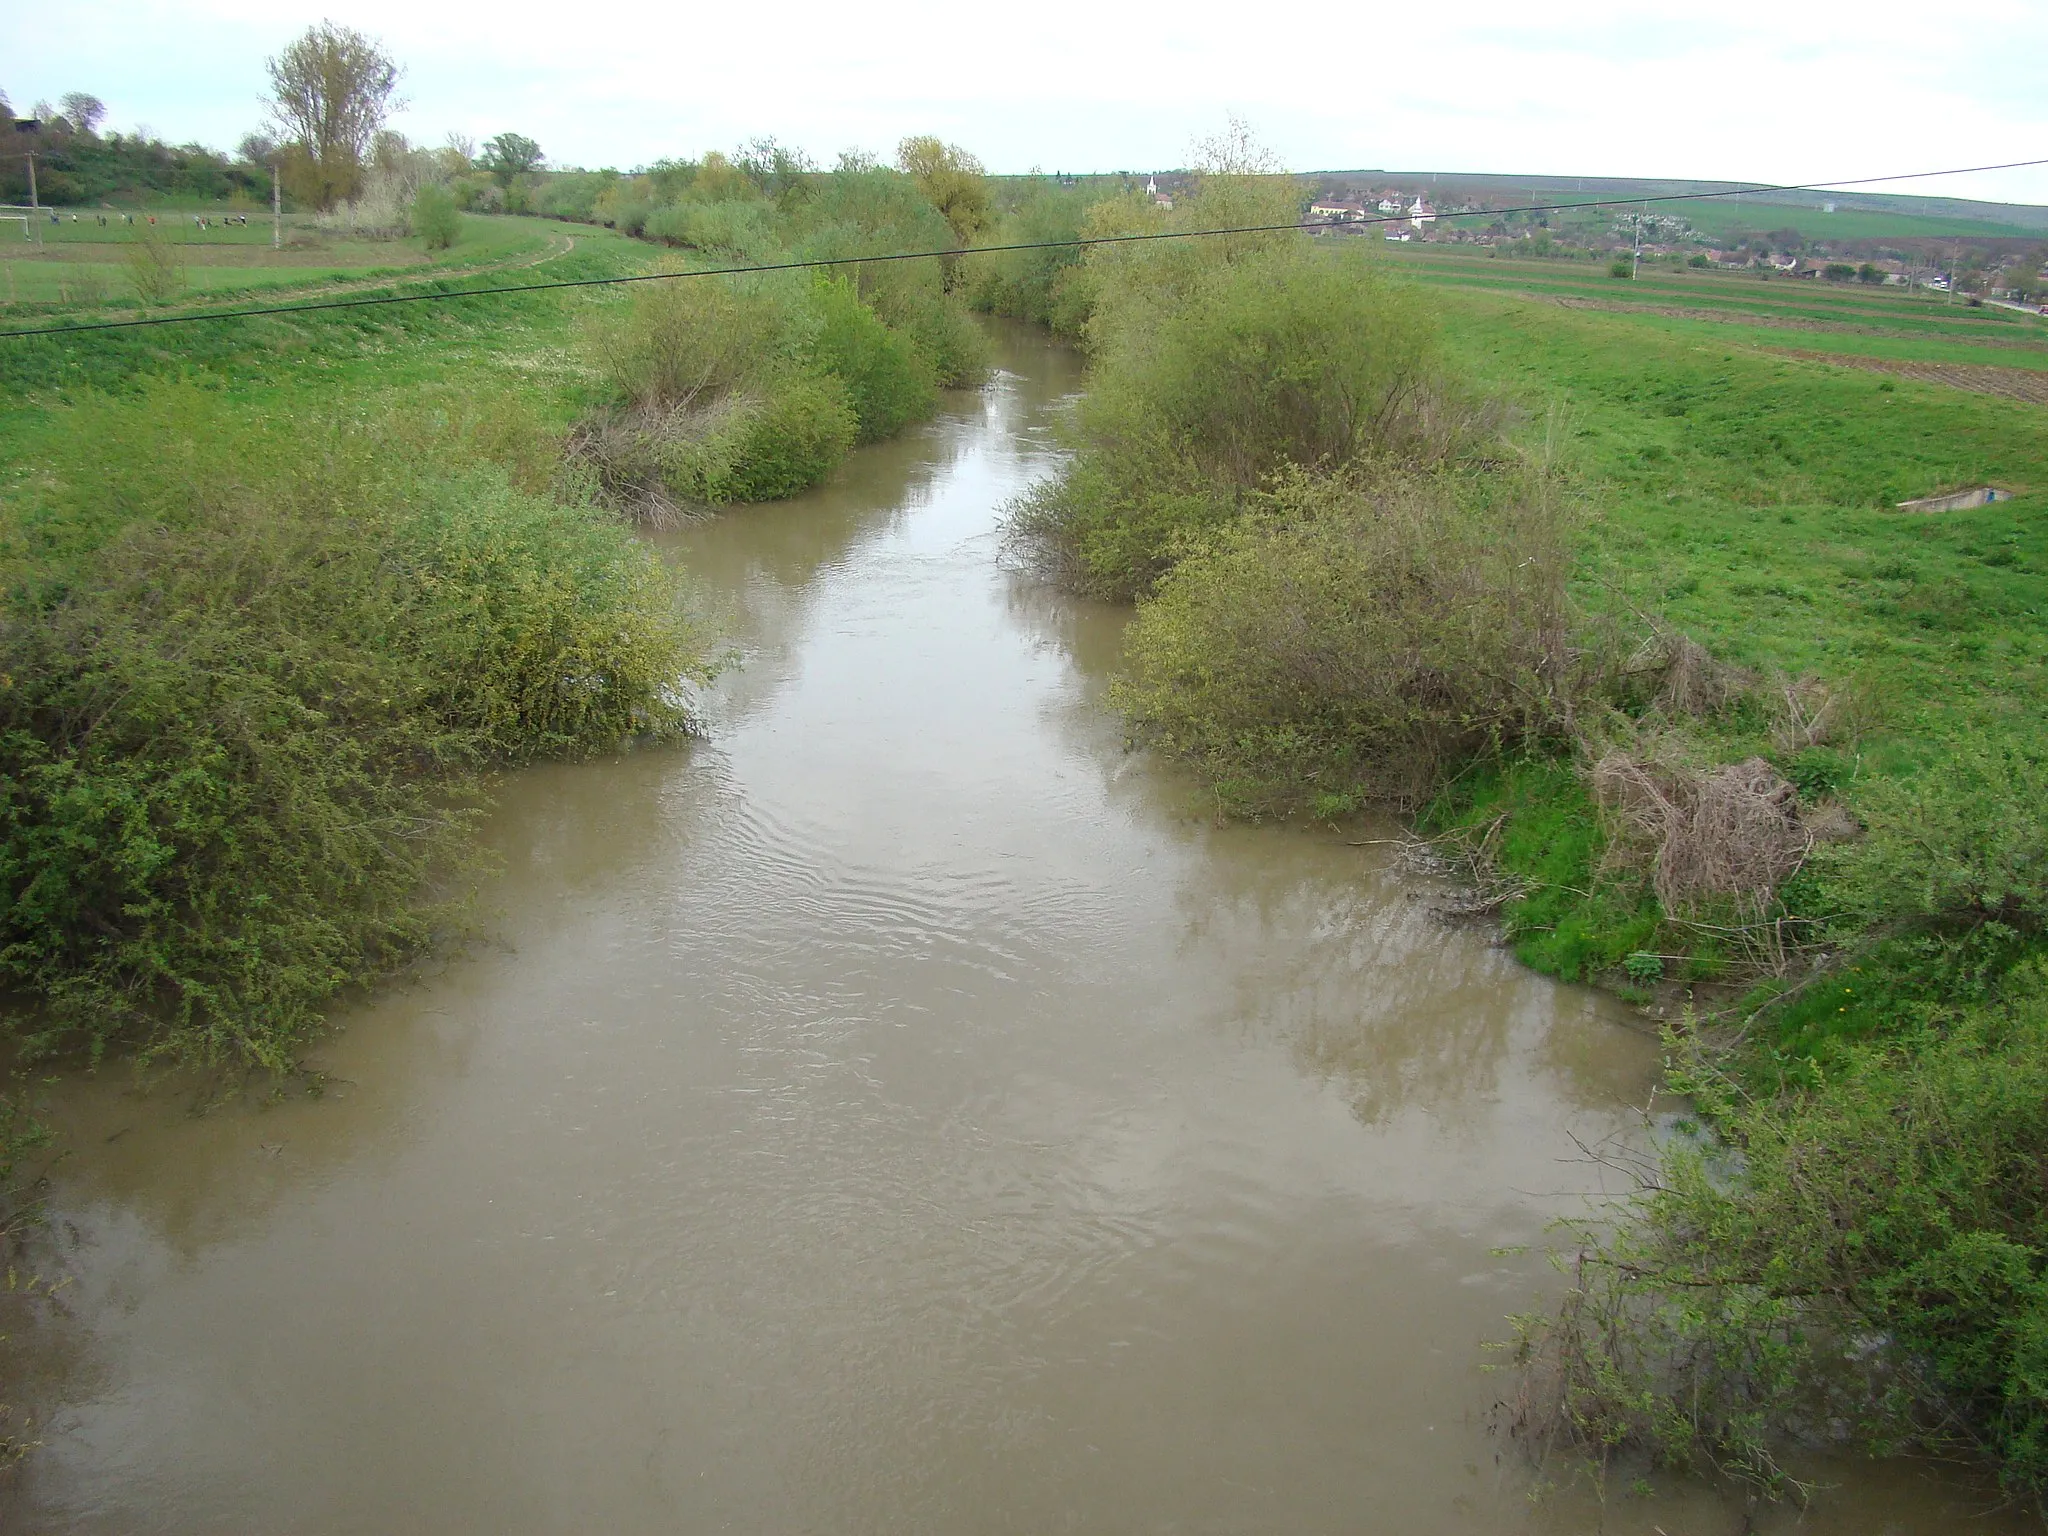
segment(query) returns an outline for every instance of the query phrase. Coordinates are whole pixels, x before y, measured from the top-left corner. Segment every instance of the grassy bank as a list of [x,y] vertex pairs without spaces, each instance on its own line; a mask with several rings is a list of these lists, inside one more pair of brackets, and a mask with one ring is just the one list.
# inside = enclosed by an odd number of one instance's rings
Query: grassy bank
[[[582,309],[572,297],[524,296],[8,342],[0,354],[13,396],[0,428],[11,476],[0,492],[0,896],[0,964],[13,999],[9,1028],[33,1051],[126,1049],[211,1063],[283,1065],[336,989],[380,975],[458,923],[473,821],[492,767],[533,757],[578,754],[690,728],[683,681],[703,668],[668,571],[560,468],[560,441],[588,389],[574,355]],[[560,263],[564,274],[624,270],[631,246],[599,239]]]
[[[1790,1489],[1783,1446],[1823,1428],[1871,1447],[1982,1456],[2028,1496],[2048,1485],[2048,1203],[2034,1174],[2048,1142],[2030,1087],[2044,1069],[2042,938],[2048,895],[2042,612],[2048,597],[2048,415],[2029,403],[1867,371],[1873,357],[2031,371],[2043,360],[2035,321],[1884,294],[1685,272],[1629,284],[1534,263],[1407,252],[1372,261],[1329,240],[1190,253],[1131,289],[1129,255],[1097,254],[1039,287],[1078,300],[1097,371],[1067,477],[1020,509],[1012,528],[1049,572],[1080,590],[1139,599],[1118,696],[1139,738],[1196,766],[1237,813],[1342,815],[1370,803],[1414,812],[1439,852],[1463,863],[1525,962],[1662,1007],[1673,1022],[1673,1085],[1694,1096],[1700,1129],[1668,1145],[1638,1194],[1583,1233],[1579,1278],[1562,1313],[1522,1321],[1526,1427],[1607,1454],[1624,1447]],[[1899,510],[1900,501],[1987,482],[2014,497],[1939,515]],[[1029,309],[1012,280],[996,302]]]
[[[64,1050],[282,1068],[338,989],[375,979],[459,925],[475,819],[493,769],[543,756],[572,756],[690,730],[687,684],[707,671],[674,578],[628,528],[717,504],[786,496],[818,482],[855,444],[888,436],[935,410],[938,388],[978,376],[981,342],[941,261],[696,279],[702,267],[944,248],[977,198],[978,170],[934,141],[895,171],[860,162],[784,184],[708,157],[701,176],[669,178],[651,215],[667,254],[626,233],[510,219],[481,221],[418,272],[369,274],[346,290],[364,297],[433,294],[428,302],[0,340],[0,448],[13,472],[0,490],[0,983],[24,1058]],[[534,281],[674,273],[675,281],[486,298],[512,260]],[[173,253],[237,258],[260,253],[259,231],[191,225]],[[54,241],[89,255],[111,236],[94,215]]]

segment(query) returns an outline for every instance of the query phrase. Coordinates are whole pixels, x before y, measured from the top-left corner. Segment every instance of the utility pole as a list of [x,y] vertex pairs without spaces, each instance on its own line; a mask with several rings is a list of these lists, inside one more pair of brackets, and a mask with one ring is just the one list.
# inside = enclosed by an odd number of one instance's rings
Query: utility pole
[[273,180],[273,250],[281,250],[281,184],[278,165],[271,165]]
[[26,156],[28,169],[29,188],[31,197],[31,222],[36,226],[36,242],[40,247],[43,243],[40,222],[34,152],[27,152]]
[[1632,280],[1639,277],[1640,259],[1640,231],[1641,211],[1634,218],[1634,245],[1631,275]]

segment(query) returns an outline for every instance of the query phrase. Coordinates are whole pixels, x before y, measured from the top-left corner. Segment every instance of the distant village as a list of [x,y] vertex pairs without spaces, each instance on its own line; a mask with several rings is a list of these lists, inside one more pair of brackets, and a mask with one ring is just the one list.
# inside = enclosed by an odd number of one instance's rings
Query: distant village
[[[2048,262],[2048,239],[1830,239],[1815,231],[1837,207],[1758,204],[1758,212],[1784,222],[1783,227],[1713,237],[1667,209],[1530,212],[1507,211],[1508,199],[1470,197],[1433,201],[1429,187],[1324,182],[1310,197],[1304,215],[1319,235],[1445,245],[1512,255],[1628,264],[1629,274],[1648,266],[1740,271],[1813,282],[1909,287],[2048,313],[2042,269]],[[1169,210],[1193,181],[1185,172],[1155,172],[1143,178],[1142,189],[1158,205]]]

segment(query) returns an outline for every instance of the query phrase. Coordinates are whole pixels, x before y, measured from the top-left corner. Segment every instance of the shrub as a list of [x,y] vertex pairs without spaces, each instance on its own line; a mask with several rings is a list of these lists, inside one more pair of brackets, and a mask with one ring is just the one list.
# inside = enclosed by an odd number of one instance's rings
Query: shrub
[[281,1066],[326,999],[430,942],[449,914],[485,764],[613,747],[631,735],[687,729],[678,681],[700,671],[661,563],[596,510],[522,494],[487,467],[460,475],[392,466],[380,427],[287,423],[299,455],[262,470],[235,420],[189,391],[164,391],[129,415],[129,434],[99,434],[101,452],[155,448],[147,460],[101,458],[92,477],[60,483],[52,503],[14,521],[17,540],[0,643],[0,980],[39,1005],[16,1023],[38,1050],[80,1043],[96,1055],[117,1039],[184,1060]]
[[[975,256],[961,265],[969,275],[966,287],[971,305],[983,311],[1041,323],[1063,335],[1078,337],[1089,315],[1082,272],[1086,251],[1080,246],[1066,246],[1047,249],[1007,251]],[[1052,189],[1035,180],[1024,199],[1001,219],[987,243],[994,245],[1018,245],[1079,239],[1085,229],[1089,206],[1080,189]]]
[[1955,932],[1993,923],[2037,933],[2048,916],[2048,761],[2033,741],[1986,733],[1947,742],[1933,765],[1909,778],[1874,778],[1860,785],[1857,803],[1869,837],[1819,850],[1814,863],[1841,912],[1844,933]]
[[1608,270],[1609,276],[1616,279],[1629,279],[1635,277],[1634,262],[1628,258],[1617,258],[1610,263]]
[[636,409],[668,411],[710,407],[727,396],[748,389],[790,361],[795,350],[789,309],[775,289],[740,286],[730,279],[679,275],[638,287],[624,316],[601,321],[591,328],[592,352],[618,395]]
[[182,258],[162,229],[152,224],[141,224],[126,259],[130,280],[139,298],[147,304],[169,303],[184,292],[187,284],[186,269]]
[[1565,587],[1572,517],[1554,488],[1534,476],[1496,485],[1380,469],[1332,479],[1290,473],[1246,517],[1195,545],[1134,619],[1115,696],[1144,738],[1193,763],[1241,810],[1287,809],[1323,796],[1325,804],[1417,806],[1434,793],[1447,773],[1475,754],[1552,735],[1569,716],[1574,664]]
[[825,278],[817,284],[811,300],[819,322],[809,341],[813,365],[843,382],[856,420],[859,442],[871,442],[892,435],[912,421],[929,416],[937,403],[932,367],[912,341],[887,328],[861,300],[849,280]]
[[415,196],[410,213],[411,232],[421,238],[427,250],[446,250],[457,242],[461,233],[461,216],[452,193],[444,186],[430,183],[421,187]]
[[2038,1172],[2048,1158],[2048,977],[2035,965],[2014,976],[2006,1002],[1937,1011],[1917,1037],[1849,1053],[1826,1079],[1807,1091],[1755,1099],[1697,1067],[1686,1083],[1719,1117],[1727,1142],[1670,1149],[1657,1180],[1627,1204],[1631,1217],[1616,1232],[1587,1232],[1567,1302],[1555,1316],[1523,1320],[1524,1356],[1539,1367],[1523,1410],[1540,1426],[1608,1452],[1632,1442],[1671,1462],[1724,1468],[1776,1488],[1786,1481],[1774,1455],[1781,1437],[1815,1421],[1840,1423],[1879,1448],[1989,1453],[2014,1491],[2038,1497],[2048,1483],[2048,1195]]
[[[798,254],[807,258],[842,259],[920,250],[946,251],[956,243],[953,230],[907,175],[879,168],[847,166],[818,179],[813,195],[789,221]],[[856,265],[850,270],[857,293],[888,327],[914,341],[939,384],[952,387],[973,382],[986,366],[986,344],[968,319],[961,296],[949,290],[949,259],[934,258],[928,261],[893,261]]]
[[644,215],[644,234],[665,243],[693,248],[720,262],[734,264],[770,261],[784,253],[771,224],[771,212],[766,204],[731,200],[709,201],[688,200],[671,206],[652,208]]
[[[1064,581],[1092,596],[1127,597],[1150,591],[1187,541],[1235,517],[1271,476],[1291,465],[1335,470],[1372,454],[1431,463],[1464,448],[1471,418],[1450,396],[1438,371],[1431,315],[1416,292],[1387,282],[1362,264],[1286,246],[1258,248],[1194,276],[1183,274],[1184,300],[1143,328],[1130,327],[1109,308],[1099,309],[1094,323],[1109,340],[1079,419],[1079,453],[1065,477],[1046,484],[1012,511],[1011,532]],[[1103,302],[1156,304],[1156,295],[1123,301],[1110,288]]]
[[702,471],[674,470],[673,489],[711,503],[770,500],[794,495],[820,482],[851,448],[858,436],[858,421],[844,386],[835,378],[796,373],[779,380],[760,403],[733,418],[729,431],[730,450],[706,457]]

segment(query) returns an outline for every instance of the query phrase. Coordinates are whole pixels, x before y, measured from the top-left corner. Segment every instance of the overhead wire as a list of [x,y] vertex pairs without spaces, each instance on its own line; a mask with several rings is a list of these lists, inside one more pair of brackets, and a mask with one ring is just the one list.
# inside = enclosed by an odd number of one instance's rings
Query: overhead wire
[[[61,335],[419,303],[695,278],[837,268],[870,264],[1212,237],[1326,229],[1357,229],[1409,222],[1412,211],[1371,217],[1337,217],[1270,224],[1140,232],[962,248],[799,259],[778,262],[536,282],[471,289],[445,288],[405,294],[384,294],[292,304],[0,330],[0,339]],[[1824,192],[1842,188],[2048,165],[2048,158],[2003,163],[1796,184],[1760,184],[1694,192],[1629,196],[1428,214],[1432,220],[1555,213],[1732,198],[1763,193]]]

